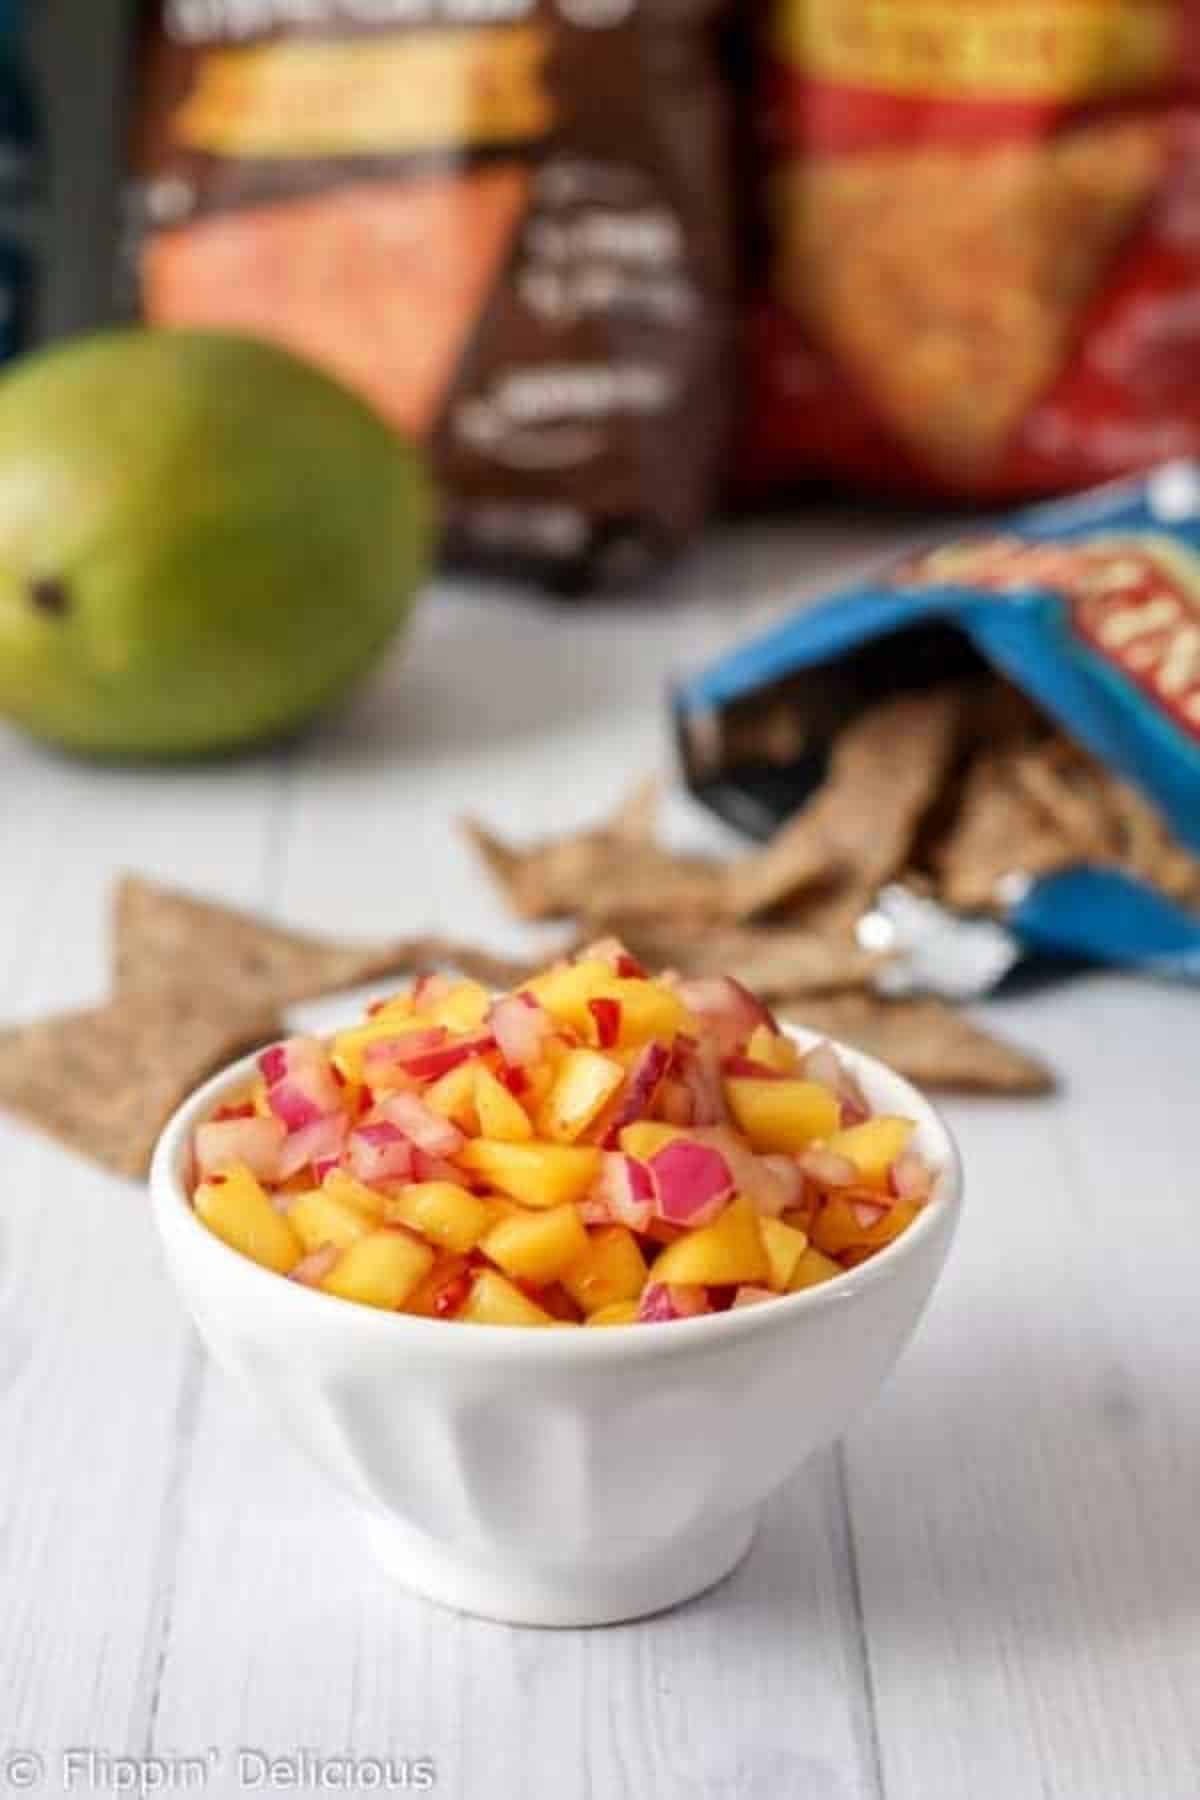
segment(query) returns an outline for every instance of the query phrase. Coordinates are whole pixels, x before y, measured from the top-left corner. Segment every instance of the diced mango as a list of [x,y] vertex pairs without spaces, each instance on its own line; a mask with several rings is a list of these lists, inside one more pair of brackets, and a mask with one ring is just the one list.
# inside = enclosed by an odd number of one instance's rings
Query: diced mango
[[745,1054],[750,1059],[785,1074],[792,1074],[798,1066],[799,1054],[793,1041],[786,1036],[773,1031],[767,1025],[759,1025],[752,1033],[747,1043]]
[[491,996],[483,984],[470,980],[464,980],[455,984],[447,994],[428,1011],[416,1015],[424,1024],[443,1025],[455,1032],[474,1032],[483,1024],[491,1004]]
[[465,1132],[475,1136],[479,1130],[479,1120],[476,1108],[476,1078],[480,1065],[472,1059],[452,1068],[426,1088],[421,1097],[426,1105],[440,1116],[449,1120]]
[[484,1063],[476,1064],[474,1095],[480,1136],[502,1142],[522,1142],[533,1138],[533,1128],[528,1115],[522,1105]]
[[583,1252],[560,1276],[562,1285],[583,1311],[589,1315],[622,1301],[634,1300],[640,1293],[647,1277],[646,1264],[635,1238],[625,1226],[615,1225],[601,1227],[589,1233]]
[[341,1250],[368,1234],[372,1227],[371,1220],[355,1206],[335,1197],[323,1188],[300,1195],[290,1208],[287,1215],[288,1222],[299,1237],[306,1251],[311,1252],[329,1243]]
[[760,1229],[769,1267],[768,1286],[778,1291],[786,1290],[798,1264],[808,1245],[806,1233],[796,1229],[777,1218],[763,1217],[760,1221]]
[[880,1115],[834,1133],[828,1137],[828,1148],[850,1160],[854,1165],[863,1184],[882,1191],[886,1189],[890,1167],[905,1148],[914,1130],[914,1122],[900,1117]]
[[393,1014],[385,1010],[375,1015],[364,1024],[338,1033],[333,1037],[330,1047],[331,1062],[349,1082],[361,1083],[364,1077],[364,1059],[367,1048],[374,1043],[395,1039],[413,1031],[429,1028],[431,1020],[412,1014]]
[[836,1094],[819,1083],[788,1079],[734,1077],[725,1082],[725,1095],[735,1121],[757,1153],[802,1151],[815,1140],[827,1138],[839,1127],[840,1105]]
[[620,1148],[626,1154],[642,1161],[648,1160],[668,1143],[688,1135],[684,1129],[669,1124],[643,1120],[624,1127],[619,1133]]
[[528,984],[528,989],[552,1016],[572,1026],[591,1042],[598,1042],[596,1021],[588,1005],[592,999],[614,999],[621,1009],[617,1043],[622,1046],[643,1043],[653,1037],[670,1038],[693,1023],[676,993],[654,981],[616,977],[609,965],[595,960],[557,966]]
[[638,1318],[638,1301],[633,1299],[613,1303],[599,1309],[588,1316],[586,1320],[586,1325],[601,1327],[636,1323]]
[[488,1229],[489,1219],[487,1206],[481,1199],[461,1186],[448,1181],[431,1181],[406,1185],[386,1201],[384,1216],[388,1222],[404,1224],[447,1251],[462,1254],[474,1246]]
[[799,1258],[788,1284],[788,1291],[795,1292],[819,1285],[835,1278],[842,1272],[839,1265],[819,1250],[811,1246]]
[[461,1320],[474,1323],[513,1326],[551,1326],[559,1323],[550,1314],[539,1307],[503,1276],[485,1268],[476,1273],[469,1296],[457,1316]]
[[338,1202],[354,1208],[366,1218],[377,1223],[381,1222],[384,1214],[385,1196],[358,1180],[347,1172],[339,1168],[328,1171],[323,1184],[323,1191]]
[[540,1212],[517,1212],[492,1226],[481,1242],[484,1253],[508,1275],[543,1285],[558,1279],[564,1270],[587,1250],[588,1239],[575,1205],[564,1205]]
[[373,1231],[344,1250],[337,1263],[321,1284],[324,1292],[382,1310],[399,1309],[433,1266],[434,1252],[405,1230],[385,1229]]
[[855,1200],[836,1195],[827,1199],[815,1216],[811,1232],[812,1244],[834,1258],[850,1250],[878,1250],[892,1242],[910,1225],[920,1209],[914,1202],[895,1200],[874,1224],[863,1225],[854,1212]]
[[468,1142],[456,1157],[460,1165],[482,1176],[490,1185],[527,1206],[544,1209],[580,1200],[598,1173],[601,1152],[597,1148],[540,1143],[512,1144],[481,1138]]
[[620,1064],[590,1049],[576,1048],[568,1051],[559,1064],[553,1083],[538,1113],[538,1130],[543,1137],[555,1142],[571,1143],[581,1135],[598,1115],[624,1081],[624,1071]]
[[661,1251],[652,1267],[652,1280],[666,1284],[717,1286],[766,1283],[771,1270],[757,1214],[749,1200],[737,1194],[711,1224],[687,1233]]
[[210,1231],[230,1247],[266,1268],[285,1275],[300,1261],[305,1249],[286,1218],[276,1211],[255,1176],[243,1164],[235,1164],[221,1176],[200,1184],[194,1195],[194,1211]]

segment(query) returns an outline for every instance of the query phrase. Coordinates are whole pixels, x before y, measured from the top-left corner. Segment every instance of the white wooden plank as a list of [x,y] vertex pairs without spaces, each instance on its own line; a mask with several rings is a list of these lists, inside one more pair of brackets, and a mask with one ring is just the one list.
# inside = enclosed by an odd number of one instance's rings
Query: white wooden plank
[[1194,1400],[1200,1378],[1194,1299],[1200,1282],[1196,1174],[1179,1148],[1194,1102],[1198,1039],[1195,995],[1099,978],[1048,994],[1019,1008],[1027,1029],[1070,1076],[1065,1097],[1045,1106],[956,1106],[970,1189],[962,1239],[931,1317],[869,1424],[851,1442],[852,1506],[887,1788],[891,1800],[923,1800],[931,1793],[1062,1796],[1064,1800],[1189,1800],[1200,1788],[1200,1559],[1194,1524],[1198,1466]]
[[[6,1174],[0,1236],[0,1523],[0,1715],[7,1740],[54,1755],[71,1742],[137,1746],[145,1735],[154,1682],[155,1632],[162,1578],[170,1563],[170,1512],[163,1507],[179,1476],[179,1440],[188,1423],[187,1370],[199,1367],[191,1336],[162,1272],[142,1193],[135,1185],[110,1179],[0,1117],[0,1159]],[[228,771],[173,774],[92,769],[49,757],[6,735],[0,738],[0,790],[4,795],[4,860],[0,875],[0,928],[4,935],[0,1016],[6,1020],[90,1002],[105,991],[106,892],[115,869],[131,864],[200,883],[208,876],[244,900],[261,898],[266,822],[278,781],[267,764],[232,783]]]

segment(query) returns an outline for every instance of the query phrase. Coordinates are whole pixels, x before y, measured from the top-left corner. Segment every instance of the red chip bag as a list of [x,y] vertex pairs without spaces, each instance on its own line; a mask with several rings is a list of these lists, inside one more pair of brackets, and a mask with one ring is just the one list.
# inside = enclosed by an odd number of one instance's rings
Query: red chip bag
[[754,485],[832,473],[893,490],[992,500],[1073,489],[1200,448],[1200,4],[1175,0],[773,0],[765,31],[760,89],[768,263],[748,324],[748,384],[739,467]]

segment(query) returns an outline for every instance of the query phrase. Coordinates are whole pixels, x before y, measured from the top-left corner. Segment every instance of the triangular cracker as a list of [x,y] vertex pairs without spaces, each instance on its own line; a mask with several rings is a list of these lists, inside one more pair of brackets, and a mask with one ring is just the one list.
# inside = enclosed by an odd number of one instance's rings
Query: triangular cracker
[[0,1032],[0,1105],[72,1149],[122,1175],[138,1177],[146,1174],[156,1140],[170,1115],[199,1083],[241,1054],[282,1036],[282,1025],[269,1009],[244,1007],[206,994],[164,989],[152,994],[130,994],[102,1008],[60,1015]]
[[847,993],[808,999],[783,1009],[783,1016],[811,1030],[841,1040],[876,1057],[915,1082],[932,1088],[1017,1095],[1042,1093],[1054,1088],[1054,1077],[1045,1065],[1027,1053],[996,1038],[962,1013],[933,998],[889,1000],[865,993]]

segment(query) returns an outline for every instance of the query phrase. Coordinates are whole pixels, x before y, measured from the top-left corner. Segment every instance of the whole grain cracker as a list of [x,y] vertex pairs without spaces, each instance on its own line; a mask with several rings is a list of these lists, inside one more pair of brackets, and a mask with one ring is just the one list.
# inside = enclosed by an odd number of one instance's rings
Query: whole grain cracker
[[837,1039],[880,1059],[914,1082],[932,1088],[983,1093],[1026,1095],[1048,1092],[1056,1085],[1050,1069],[1032,1055],[993,1036],[960,1011],[934,998],[885,999],[871,993],[844,993],[810,998],[782,1008],[782,1016],[817,1033]]
[[145,1176],[158,1135],[173,1111],[198,1084],[238,1056],[282,1036],[281,1022],[271,1009],[188,989],[162,987],[153,992],[127,994],[100,1008],[60,1015],[0,1031],[0,1106],[73,1150],[124,1176]]
[[730,975],[767,1000],[865,986],[883,959],[878,954],[862,950],[852,939],[823,936],[801,928],[738,926],[695,927],[617,917],[608,921],[608,927],[646,967],[671,967],[686,976]]

